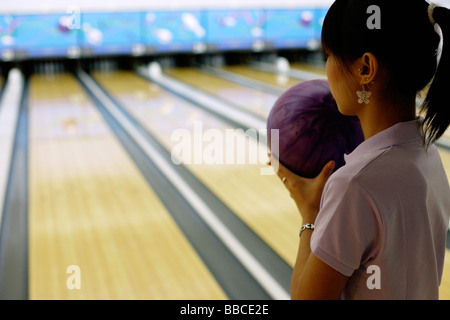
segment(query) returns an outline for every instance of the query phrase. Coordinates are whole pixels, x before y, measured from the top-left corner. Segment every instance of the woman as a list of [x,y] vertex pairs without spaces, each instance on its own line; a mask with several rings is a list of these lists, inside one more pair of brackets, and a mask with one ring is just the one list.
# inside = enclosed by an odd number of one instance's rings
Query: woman
[[[450,121],[450,101],[448,97],[450,68],[450,40],[444,41],[439,63],[437,52],[441,38],[435,30],[436,23],[440,28],[444,37],[450,37],[450,10],[430,5],[423,0],[336,0],[328,12],[323,25],[322,38],[323,49],[327,60],[327,74],[331,91],[341,113],[359,117],[366,140],[346,157],[346,165],[331,175],[335,163],[329,162],[315,179],[300,178],[280,165],[277,174],[285,184],[300,211],[303,222],[297,258],[291,282],[291,295],[293,299],[438,299],[438,290],[442,274],[450,209],[450,194],[449,185],[437,149],[433,144],[446,130]],[[424,119],[416,117],[416,95],[428,85],[432,81],[423,105]]]

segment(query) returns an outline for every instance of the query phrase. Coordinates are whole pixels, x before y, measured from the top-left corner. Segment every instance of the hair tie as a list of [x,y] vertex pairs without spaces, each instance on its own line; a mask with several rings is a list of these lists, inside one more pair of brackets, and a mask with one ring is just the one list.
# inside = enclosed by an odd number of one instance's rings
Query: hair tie
[[435,25],[436,23],[436,22],[433,16],[434,9],[437,7],[436,4],[432,3],[430,3],[428,9],[428,16],[429,20],[431,23],[431,24]]

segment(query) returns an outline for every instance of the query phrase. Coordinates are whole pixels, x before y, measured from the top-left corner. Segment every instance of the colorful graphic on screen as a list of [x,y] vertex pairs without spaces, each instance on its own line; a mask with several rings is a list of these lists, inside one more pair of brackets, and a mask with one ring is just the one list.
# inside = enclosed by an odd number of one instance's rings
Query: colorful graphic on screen
[[7,48],[12,48],[14,45],[16,41],[15,37],[12,34],[14,31],[17,25],[17,18],[13,18],[15,17],[11,15],[0,15],[0,49]]
[[77,47],[77,32],[73,16],[65,13],[57,14],[52,14],[14,15],[3,16],[0,20],[0,28],[1,46],[4,48],[10,48],[22,53],[29,57],[62,56],[67,56],[70,51]]
[[98,13],[91,12],[87,13],[83,13],[81,19],[81,45],[83,50],[95,54],[129,54],[133,52],[133,48],[142,43],[140,32],[140,20],[141,14],[138,12],[108,12]]
[[276,48],[306,48],[312,45],[312,40],[316,45],[318,39],[317,30],[319,25],[318,20],[318,12],[314,9],[300,9],[296,10],[282,9],[277,10],[267,10],[267,20],[266,39]]
[[203,52],[205,49],[205,42],[207,30],[202,17],[202,11],[160,11],[156,12],[153,11],[144,13],[143,25],[144,43],[158,52],[172,51],[173,52],[186,51],[190,52],[192,51]]
[[245,50],[250,49],[257,49],[255,46],[261,45],[265,36],[265,25],[267,21],[266,10],[213,10],[207,12],[208,39],[208,43],[213,45],[218,49],[241,49]]

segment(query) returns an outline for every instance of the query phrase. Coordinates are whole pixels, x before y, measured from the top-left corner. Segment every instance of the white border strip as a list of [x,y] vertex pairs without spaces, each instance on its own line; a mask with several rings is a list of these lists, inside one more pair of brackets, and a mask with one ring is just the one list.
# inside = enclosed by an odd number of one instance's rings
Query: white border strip
[[83,71],[79,71],[78,74],[80,78],[84,83],[95,95],[100,100],[103,105],[133,138],[153,161],[159,169],[190,204],[227,247],[246,268],[273,299],[280,300],[286,300],[290,299],[290,295],[282,287],[265,269],[213,213],[213,212],[182,178],[174,169],[145,138],[124,115],[120,112],[116,106],[110,99],[88,75]]
[[230,81],[246,86],[250,86],[250,87],[278,97],[283,94],[287,90],[280,87],[275,86],[256,79],[241,75],[237,72],[233,72],[220,68],[210,66],[206,65],[202,65],[199,69],[210,74],[224,78],[229,81]]
[[0,104],[0,227],[2,222],[4,204],[6,195],[6,191],[9,179],[10,170],[16,130],[20,106],[21,97],[23,92],[24,79],[20,70],[16,69],[12,69],[9,73]]
[[300,80],[306,81],[318,79],[326,79],[328,78],[324,75],[312,72],[302,70],[298,69],[294,69],[290,68],[289,70],[284,71],[280,71],[275,64],[264,62],[259,62],[253,61],[255,62],[251,62],[251,66],[253,66],[258,69],[265,71],[286,75]]

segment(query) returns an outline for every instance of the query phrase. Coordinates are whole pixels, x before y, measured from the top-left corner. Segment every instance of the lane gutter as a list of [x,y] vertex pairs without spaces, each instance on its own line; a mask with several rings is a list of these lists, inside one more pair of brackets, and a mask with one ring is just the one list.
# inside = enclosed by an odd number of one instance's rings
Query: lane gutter
[[28,113],[28,83],[19,70],[13,68],[13,77],[7,81],[14,81],[6,85],[2,101],[7,103],[2,105],[0,123],[7,127],[6,132],[2,130],[2,143],[4,143],[3,139],[8,138],[8,142],[12,151],[5,156],[11,159],[2,159],[2,170],[8,170],[7,174],[2,176],[7,177],[6,190],[1,194],[2,198],[1,208],[2,212],[0,231],[0,299],[9,300],[25,300],[29,298],[28,277]]

